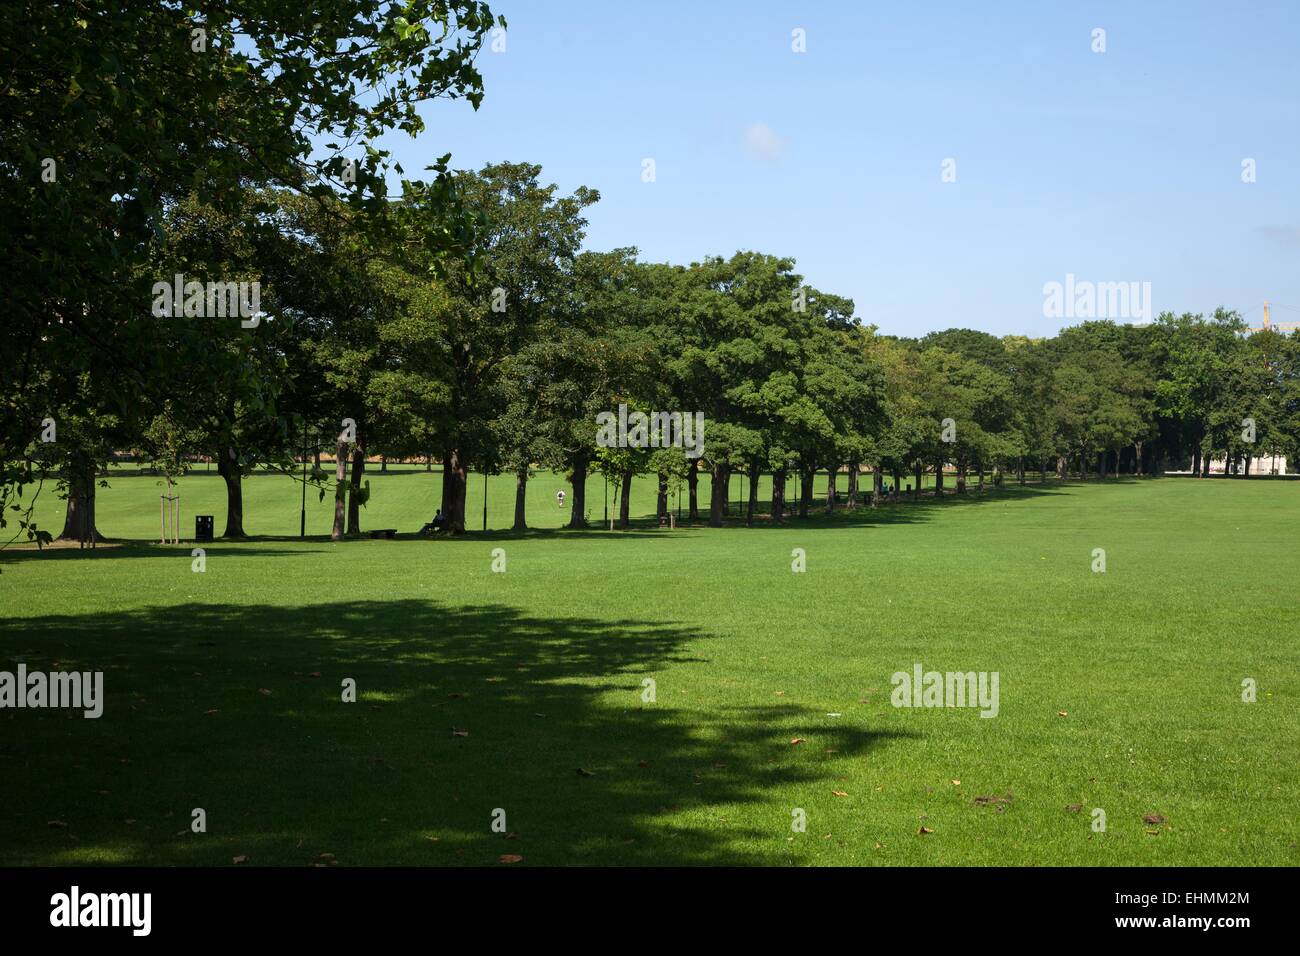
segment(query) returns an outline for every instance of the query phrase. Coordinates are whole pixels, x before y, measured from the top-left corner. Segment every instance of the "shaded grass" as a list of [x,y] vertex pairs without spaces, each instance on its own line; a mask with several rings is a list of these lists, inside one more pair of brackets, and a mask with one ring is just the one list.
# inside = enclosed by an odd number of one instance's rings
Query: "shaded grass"
[[[238,854],[264,864],[305,865],[330,852],[342,863],[493,864],[505,852],[538,864],[1295,864],[1300,783],[1296,598],[1300,487],[1275,483],[1144,481],[1010,490],[975,501],[900,507],[762,529],[500,534],[455,540],[213,542],[203,575],[191,572],[190,548],[135,544],[89,552],[5,553],[0,581],[0,668],[105,670],[106,709],[99,721],[53,711],[0,711],[0,863],[228,864]],[[1000,713],[890,707],[890,675],[919,661],[928,669],[1000,672]],[[157,497],[148,478],[119,479],[100,505],[104,530],[131,522],[127,497]],[[207,810],[208,833],[189,832],[191,808]],[[342,678],[357,680],[358,703],[339,701]],[[510,838],[489,829],[494,809],[505,809]],[[508,571],[491,573],[492,547],[506,548]],[[1242,678],[1258,680],[1258,702],[1241,702]],[[790,573],[793,548],[807,551],[807,574]],[[1090,831],[1091,808],[1106,810],[1107,833]],[[1090,572],[1095,547],[1107,549],[1107,573]],[[807,832],[791,832],[793,809],[807,812]],[[1001,810],[973,798],[1012,794]],[[656,701],[642,701],[646,677],[655,680]]]

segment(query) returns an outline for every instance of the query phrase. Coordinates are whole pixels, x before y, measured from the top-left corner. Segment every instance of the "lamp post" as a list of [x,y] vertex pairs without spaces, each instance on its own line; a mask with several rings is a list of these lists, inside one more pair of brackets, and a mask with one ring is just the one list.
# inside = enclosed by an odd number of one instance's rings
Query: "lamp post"
[[307,424],[304,419],[304,432],[302,472],[302,499],[300,519],[300,538],[305,538],[305,509],[306,495],[307,473],[306,466],[307,444]]

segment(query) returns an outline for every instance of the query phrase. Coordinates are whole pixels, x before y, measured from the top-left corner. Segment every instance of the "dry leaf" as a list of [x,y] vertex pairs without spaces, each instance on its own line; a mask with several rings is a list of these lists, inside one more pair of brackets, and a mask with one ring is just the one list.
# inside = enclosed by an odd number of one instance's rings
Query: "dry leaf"
[[1080,813],[1084,807],[1080,804],[1072,804],[1065,807],[1068,812],[1075,813]]
[[516,854],[502,854],[499,858],[499,862],[505,864],[511,864],[521,862],[523,859],[522,855]]
[[234,857],[232,861],[235,865],[243,864],[249,861],[250,857],[247,855],[240,855]]
[[1143,815],[1143,822],[1152,825],[1159,825],[1167,822],[1167,818],[1162,815],[1155,813]]
[[454,737],[468,737],[470,733],[466,730],[453,728],[450,734]]
[[268,689],[263,688],[258,689],[258,693],[263,696],[268,696],[268,697],[272,695],[272,691]]
[[934,833],[933,829],[925,826],[921,826],[918,830],[918,835],[925,835]]
[[1058,716],[1062,717],[1066,717],[1068,716],[1068,712],[1066,711],[1058,711]]
[[804,738],[797,737],[790,740],[790,745],[797,745],[806,742]]
[[955,786],[959,786],[962,782],[958,779],[952,779],[951,784]]
[[319,678],[323,675],[318,671],[316,672],[311,672],[308,676],[311,678]]
[[848,793],[844,791],[836,790],[832,790],[831,792],[833,796],[838,797],[847,797]]

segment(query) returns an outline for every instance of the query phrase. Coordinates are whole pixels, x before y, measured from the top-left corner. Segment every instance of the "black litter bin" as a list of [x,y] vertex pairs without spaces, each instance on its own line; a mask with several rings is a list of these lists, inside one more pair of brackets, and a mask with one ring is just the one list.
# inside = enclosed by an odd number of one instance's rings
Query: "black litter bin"
[[208,515],[197,515],[195,519],[196,524],[195,541],[212,541],[214,533],[214,516]]

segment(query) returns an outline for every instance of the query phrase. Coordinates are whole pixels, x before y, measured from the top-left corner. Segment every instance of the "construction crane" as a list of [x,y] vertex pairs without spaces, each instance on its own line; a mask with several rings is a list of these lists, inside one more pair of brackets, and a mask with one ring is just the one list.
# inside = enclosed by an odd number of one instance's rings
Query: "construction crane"
[[1251,332],[1270,330],[1282,332],[1296,330],[1300,330],[1300,322],[1296,322],[1270,323],[1269,301],[1265,300],[1263,304],[1263,316],[1261,325],[1249,327]]

